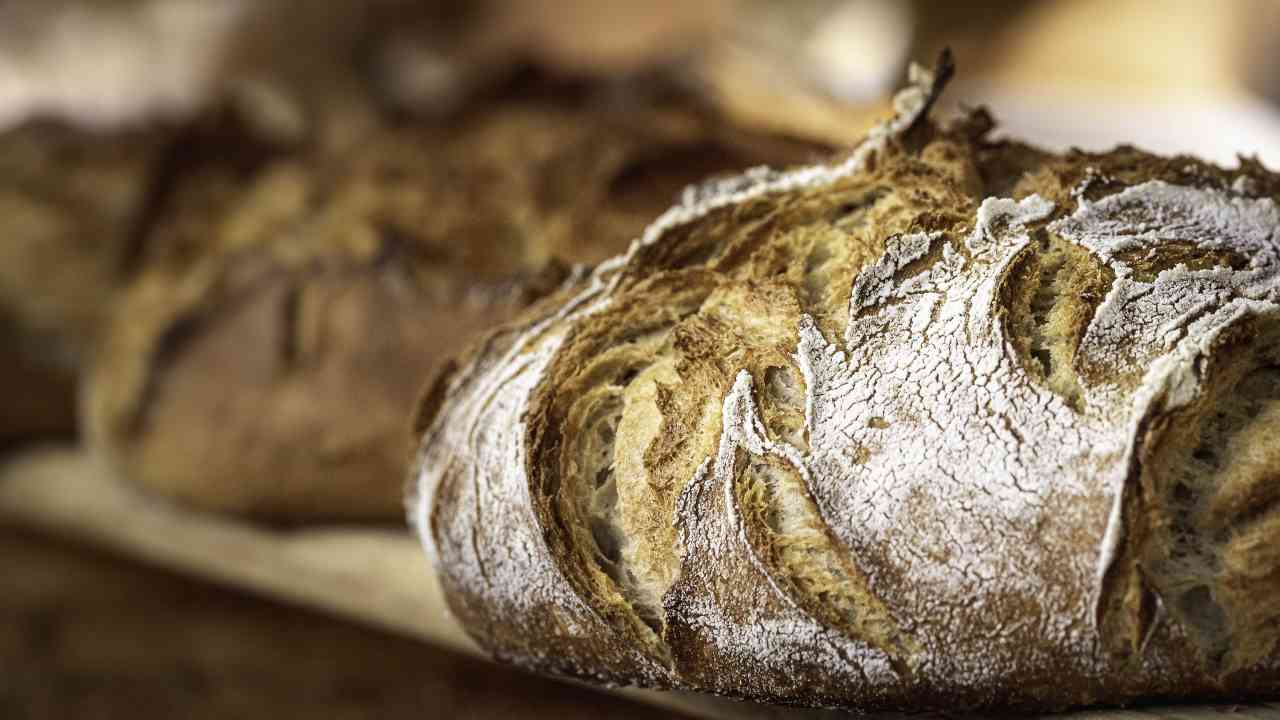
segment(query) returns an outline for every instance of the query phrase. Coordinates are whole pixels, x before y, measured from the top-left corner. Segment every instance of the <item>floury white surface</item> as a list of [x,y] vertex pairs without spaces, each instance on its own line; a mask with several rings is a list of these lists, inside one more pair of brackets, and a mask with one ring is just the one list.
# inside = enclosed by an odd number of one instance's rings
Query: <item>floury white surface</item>
[[[711,483],[726,489],[732,484],[736,449],[782,457],[800,473],[833,532],[860,557],[887,556],[869,565],[873,589],[888,591],[893,580],[877,581],[877,569],[887,566],[906,579],[891,606],[933,609],[928,629],[966,627],[995,635],[1012,631],[1006,616],[987,607],[986,597],[1022,598],[1041,612],[1020,619],[1099,668],[1090,613],[1068,590],[1105,575],[1120,537],[1119,511],[1141,422],[1153,409],[1167,411],[1196,399],[1200,385],[1193,368],[1223,330],[1246,316],[1280,314],[1276,232],[1280,219],[1273,201],[1152,182],[1091,203],[1082,199],[1077,213],[1052,225],[1055,231],[1106,260],[1118,278],[1090,324],[1079,350],[1082,360],[1120,378],[1146,374],[1137,390],[1108,384],[1086,391],[1084,417],[1027,377],[1013,357],[995,312],[998,287],[1015,255],[1027,245],[1026,223],[1045,218],[1052,207],[1040,198],[985,201],[963,249],[931,235],[908,235],[890,243],[882,262],[863,271],[855,282],[844,344],[829,342],[806,317],[796,358],[805,376],[808,450],[760,437],[750,374],[742,373],[725,403],[725,427]],[[1251,258],[1248,269],[1167,270],[1152,282],[1135,282],[1119,251],[1152,248],[1175,238],[1204,248],[1227,249]],[[921,671],[937,673],[939,681],[978,682],[1015,670],[987,648],[968,658],[948,634],[926,637]],[[1097,556],[1069,559],[1072,584],[1044,574],[1046,548],[1071,546],[1066,536],[1083,530],[1100,535],[1099,497],[1113,505]],[[930,269],[904,278],[900,271],[926,255],[942,241],[941,257]],[[873,654],[860,658],[864,671],[886,663]],[[761,642],[756,652],[766,656],[778,643]],[[912,617],[899,617],[908,633],[917,626]],[[739,626],[732,635],[751,634],[752,628]]]

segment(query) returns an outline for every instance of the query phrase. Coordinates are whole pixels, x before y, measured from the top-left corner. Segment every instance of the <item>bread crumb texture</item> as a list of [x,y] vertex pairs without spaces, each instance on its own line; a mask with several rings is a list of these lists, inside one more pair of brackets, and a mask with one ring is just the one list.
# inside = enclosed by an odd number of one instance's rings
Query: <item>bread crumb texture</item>
[[1250,160],[1231,172],[1187,157],[1161,158],[1125,146],[1104,154],[1052,155],[1018,143],[987,139],[992,123],[981,111],[938,125],[924,117],[935,88],[924,78],[899,98],[899,114],[845,159],[783,173],[763,169],[692,188],[631,247],[475,345],[426,395],[411,511],[458,619],[495,656],[538,670],[606,682],[693,689],[762,701],[862,709],[1060,708],[1096,703],[1267,695],[1277,689],[1280,625],[1280,217],[1277,179]]

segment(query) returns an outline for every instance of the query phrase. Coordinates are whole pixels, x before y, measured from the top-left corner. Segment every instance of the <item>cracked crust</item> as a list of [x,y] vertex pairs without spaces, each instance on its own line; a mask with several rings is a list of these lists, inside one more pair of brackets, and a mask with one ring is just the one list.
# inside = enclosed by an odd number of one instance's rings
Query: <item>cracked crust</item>
[[480,342],[430,389],[422,408],[411,512],[454,612],[480,644],[504,660],[544,671],[609,682],[692,689],[757,700],[861,709],[1059,708],[1097,703],[1267,695],[1279,673],[1275,503],[1280,463],[1267,423],[1279,413],[1280,251],[1276,179],[1252,162],[1228,172],[1189,158],[1158,158],[1127,147],[1107,154],[1054,156],[1020,144],[985,140],[991,121],[980,112],[943,127],[921,118],[938,87],[923,79],[901,99],[900,113],[847,158],[783,174],[763,170],[689,189],[631,248]]
[[568,93],[543,92],[534,96],[493,100],[454,129],[431,126],[385,130],[346,155],[293,157],[271,163],[243,187],[204,186],[178,197],[149,240],[153,246],[200,249],[152,262],[128,293],[91,376],[85,405],[91,439],[129,478],[163,494],[203,507],[274,519],[395,518],[403,511],[403,467],[412,450],[407,421],[422,380],[479,328],[492,327],[559,285],[568,271],[565,262],[592,262],[623,249],[690,179],[767,161],[789,163],[810,157],[809,145],[736,131],[687,96],[635,100],[623,110]]

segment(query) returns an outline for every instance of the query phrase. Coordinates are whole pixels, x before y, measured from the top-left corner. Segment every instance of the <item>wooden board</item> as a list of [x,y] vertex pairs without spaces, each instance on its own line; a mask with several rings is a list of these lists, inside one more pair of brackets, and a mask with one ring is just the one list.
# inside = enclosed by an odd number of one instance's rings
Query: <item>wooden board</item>
[[[338,615],[479,657],[480,652],[448,614],[440,592],[417,543],[404,528],[332,527],[293,529],[268,528],[186,509],[144,494],[112,477],[94,458],[74,448],[50,448],[13,457],[0,466],[0,520],[104,547],[151,563]],[[628,697],[702,718],[796,720],[840,717],[839,713],[778,708],[691,694],[619,689]],[[1280,704],[1259,704],[1244,706],[1207,706],[1082,712],[1062,717],[1072,720],[1220,720],[1223,716],[1243,720],[1280,720]]]

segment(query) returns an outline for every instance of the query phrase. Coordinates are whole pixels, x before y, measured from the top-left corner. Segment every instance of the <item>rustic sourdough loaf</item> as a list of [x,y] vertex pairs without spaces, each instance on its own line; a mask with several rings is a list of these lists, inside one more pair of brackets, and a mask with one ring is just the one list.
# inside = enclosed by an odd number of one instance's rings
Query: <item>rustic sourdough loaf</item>
[[1280,691],[1280,440],[1280,216],[1277,178],[1249,160],[1232,172],[1187,157],[1161,158],[1124,146],[1109,153],[1056,155],[987,137],[993,123],[981,110],[940,125],[926,116],[942,80],[917,72],[917,84],[898,96],[898,113],[845,159],[784,173],[761,169],[692,188],[629,249],[486,337],[436,379],[420,404],[421,451],[411,477],[411,512],[454,613],[479,643],[500,659],[542,671],[612,683],[701,690],[755,700],[852,708],[1056,708],[1104,702],[1262,696]]
[[91,443],[130,479],[170,497],[201,507],[289,521],[402,517],[404,465],[412,450],[409,419],[423,380],[471,334],[509,319],[533,299],[556,289],[569,271],[568,262],[595,262],[622,250],[688,183],[708,173],[734,172],[761,162],[795,163],[813,157],[814,145],[739,130],[685,92],[606,103],[600,90],[552,87],[486,101],[455,125],[408,124],[372,132],[356,150],[319,157],[304,153],[270,163],[242,187],[179,200],[156,223],[148,243],[161,247],[205,246],[194,258],[150,262],[125,295],[89,378],[84,413]]

